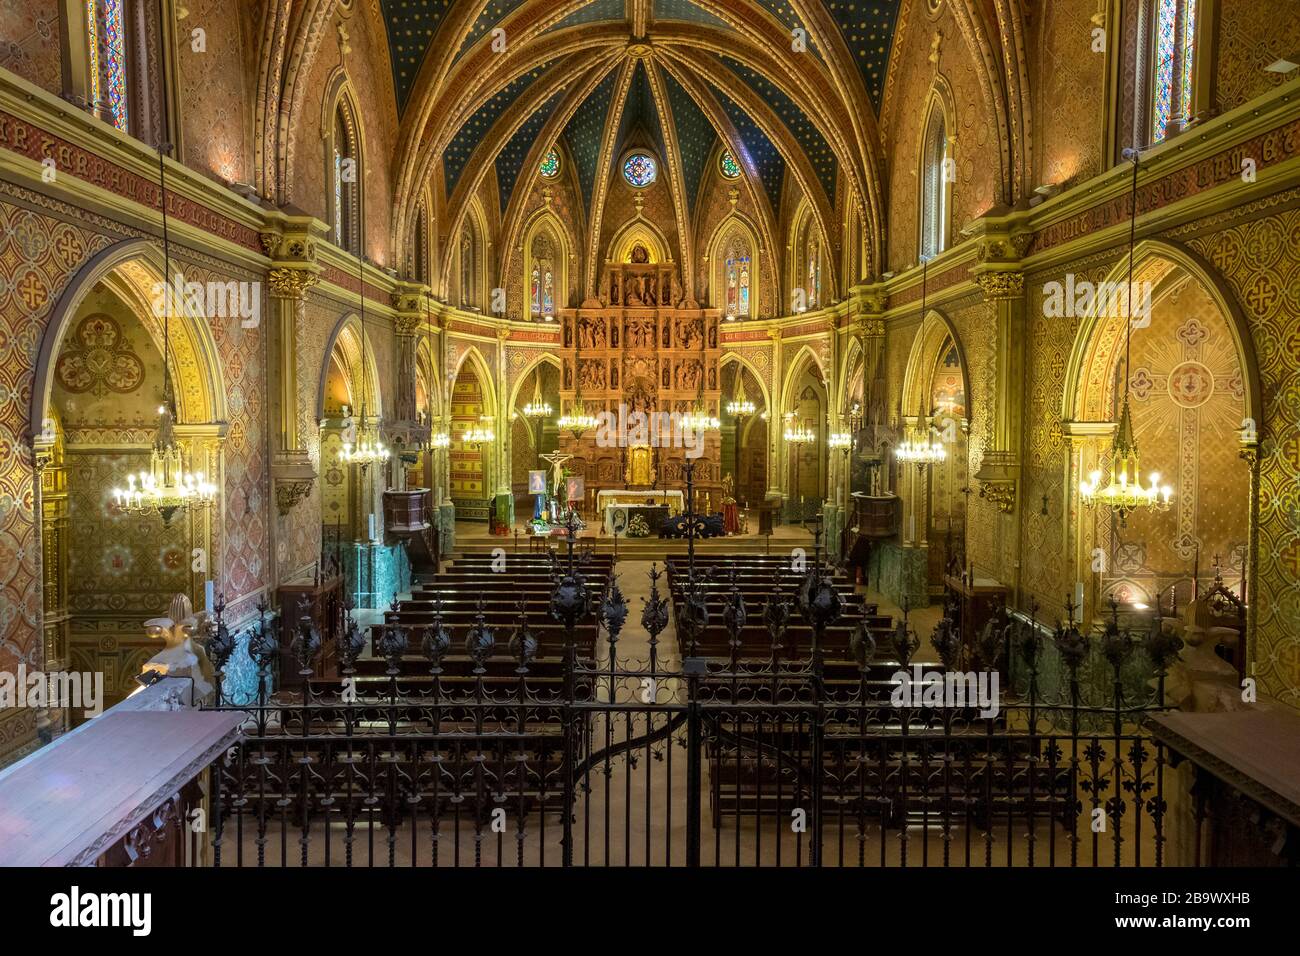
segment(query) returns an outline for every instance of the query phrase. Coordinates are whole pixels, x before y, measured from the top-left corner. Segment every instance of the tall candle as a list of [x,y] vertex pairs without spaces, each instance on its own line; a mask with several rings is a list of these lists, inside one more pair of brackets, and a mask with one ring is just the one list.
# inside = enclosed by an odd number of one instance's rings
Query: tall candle
[[1083,582],[1076,582],[1075,591],[1075,622],[1082,623],[1082,611],[1084,599],[1084,587]]
[[368,515],[368,530],[369,540],[373,542],[376,538],[376,528],[375,515],[372,513]]
[[214,606],[214,582],[210,579],[205,582],[205,588],[204,592],[205,596],[205,609],[211,611]]

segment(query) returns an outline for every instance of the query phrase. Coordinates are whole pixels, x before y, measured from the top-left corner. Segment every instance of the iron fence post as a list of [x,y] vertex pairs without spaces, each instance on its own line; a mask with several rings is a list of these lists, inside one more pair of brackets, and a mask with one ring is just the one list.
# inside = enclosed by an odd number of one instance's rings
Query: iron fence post
[[698,700],[698,676],[693,673],[688,676],[687,686],[688,690],[687,720],[688,728],[687,744],[686,863],[687,867],[699,867],[701,850],[701,818],[702,754],[703,737],[701,724],[702,718],[700,704]]

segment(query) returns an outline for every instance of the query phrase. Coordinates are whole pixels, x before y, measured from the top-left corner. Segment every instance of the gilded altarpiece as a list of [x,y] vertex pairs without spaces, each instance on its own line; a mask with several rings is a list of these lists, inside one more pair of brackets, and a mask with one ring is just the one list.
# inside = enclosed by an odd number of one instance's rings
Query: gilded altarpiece
[[[701,402],[706,415],[719,418],[720,380],[719,312],[712,309],[687,308],[674,264],[612,264],[603,278],[599,307],[561,311],[561,414],[568,414],[580,398],[587,415],[611,414],[613,423],[620,421],[620,414],[647,413],[657,417],[645,436],[630,428],[615,441],[596,440],[602,429],[593,429],[578,437],[563,431],[559,450],[574,457],[566,467],[585,478],[588,503],[603,489],[679,489],[683,486],[686,452],[677,430],[669,431],[664,413],[691,414]],[[720,438],[717,430],[707,430],[696,463],[694,478],[699,507],[717,506],[721,497]]]

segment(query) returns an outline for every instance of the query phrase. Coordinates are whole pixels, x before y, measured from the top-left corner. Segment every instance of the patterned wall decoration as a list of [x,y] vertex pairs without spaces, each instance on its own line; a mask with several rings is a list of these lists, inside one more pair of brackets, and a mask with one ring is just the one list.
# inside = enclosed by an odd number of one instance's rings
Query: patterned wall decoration
[[509,106],[544,72],[544,68],[538,68],[521,75],[509,83],[486,102],[461,126],[443,153],[444,179],[447,195],[452,193],[474,149]]
[[391,66],[399,111],[404,111],[424,56],[438,28],[456,0],[380,0],[390,48]]
[[[347,22],[351,52],[345,56],[340,50],[338,32],[332,28],[322,31],[308,78],[299,80],[310,91],[328,90],[333,74],[341,62],[346,65],[348,80],[357,102],[364,139],[363,161],[366,202],[364,228],[366,254],[379,266],[388,265],[392,211],[390,160],[396,145],[398,120],[396,103],[388,71],[370,66],[382,63],[387,55],[383,26],[378,22],[376,0],[354,4],[354,13]],[[309,92],[290,129],[285,161],[290,176],[286,185],[291,202],[327,222],[325,145],[321,129],[322,109],[318,92]],[[381,292],[381,301],[387,301],[387,292]],[[260,242],[253,245],[261,253]]]
[[1040,172],[1035,182],[1050,183],[1080,182],[1102,172],[1102,127],[1100,111],[1104,100],[1105,58],[1098,55],[1076,55],[1077,48],[1091,35],[1093,10],[1083,3],[1043,4],[1041,16],[1037,81],[1033,87],[1035,93],[1034,120],[1038,128],[1034,140]]
[[806,156],[832,204],[835,200],[837,165],[834,153],[812,120],[770,80],[731,57],[719,54],[719,59],[735,73],[771,108],[790,131]]
[[[19,659],[39,668],[42,651],[37,629],[40,601],[37,585],[39,575],[33,509],[33,462],[24,437],[29,433],[28,408],[35,359],[50,311],[72,274],[93,255],[112,242],[112,237],[38,213],[8,200],[19,196],[23,202],[45,202],[8,184],[0,189],[0,274],[0,669],[13,670]],[[21,710],[0,714],[0,754],[30,738],[35,714]]]
[[564,95],[563,89],[555,94],[524,122],[497,156],[495,162],[501,212],[505,211],[516,186],[525,160],[545,124]]
[[602,135],[617,76],[617,72],[611,72],[592,92],[575,113],[566,126],[564,136],[574,163],[583,197],[583,208],[590,208],[596,177]]
[[1264,68],[1279,58],[1288,58],[1300,48],[1300,22],[1293,5],[1289,15],[1280,15],[1279,5],[1273,0],[1234,0],[1221,4],[1215,52],[1216,74],[1215,78],[1216,112],[1227,112],[1295,76],[1268,72]]
[[229,0],[190,0],[187,4],[193,23],[202,24],[207,36],[207,52],[195,52],[189,42],[176,44],[181,83],[180,99],[183,103],[184,143],[187,164],[225,182],[250,182],[250,147],[246,137],[252,124],[246,114],[245,59],[243,55],[240,18],[229,15]]
[[1295,208],[1300,195],[1294,190],[1228,213],[1216,225],[1222,229],[1189,239],[1191,246],[1208,258],[1230,286],[1248,320],[1260,368],[1264,403],[1260,455],[1259,546],[1256,556],[1258,565],[1253,589],[1257,617],[1256,674],[1263,690],[1294,706],[1300,706],[1300,639],[1294,623],[1300,619],[1300,497],[1295,477],[1300,468],[1300,338],[1295,319],[1300,310],[1300,211]]
[[58,7],[52,3],[35,3],[30,0],[0,0],[0,22],[5,23],[4,42],[0,46],[0,66],[47,90],[56,91],[61,87],[61,75]]
[[890,80],[881,109],[881,133],[885,145],[888,180],[896,185],[889,193],[887,268],[900,272],[918,259],[919,196],[916,187],[924,107],[934,82],[935,68],[929,61],[936,32],[941,35],[938,68],[951,89],[956,111],[955,126],[948,134],[956,139],[954,154],[958,176],[951,189],[949,246],[955,238],[957,230],[993,206],[999,164],[994,160],[997,130],[987,112],[982,92],[983,65],[975,58],[952,14],[951,3],[944,2],[934,18],[925,15],[926,0],[905,0],[890,62]]

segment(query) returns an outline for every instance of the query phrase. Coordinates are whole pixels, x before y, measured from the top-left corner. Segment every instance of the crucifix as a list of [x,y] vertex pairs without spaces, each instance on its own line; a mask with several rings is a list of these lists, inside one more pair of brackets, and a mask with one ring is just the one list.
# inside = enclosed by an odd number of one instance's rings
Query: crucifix
[[[559,502],[561,494],[564,489],[564,463],[571,459],[572,455],[557,451],[538,456],[552,466],[552,497],[555,502]],[[556,520],[559,515],[552,513],[552,520]]]

